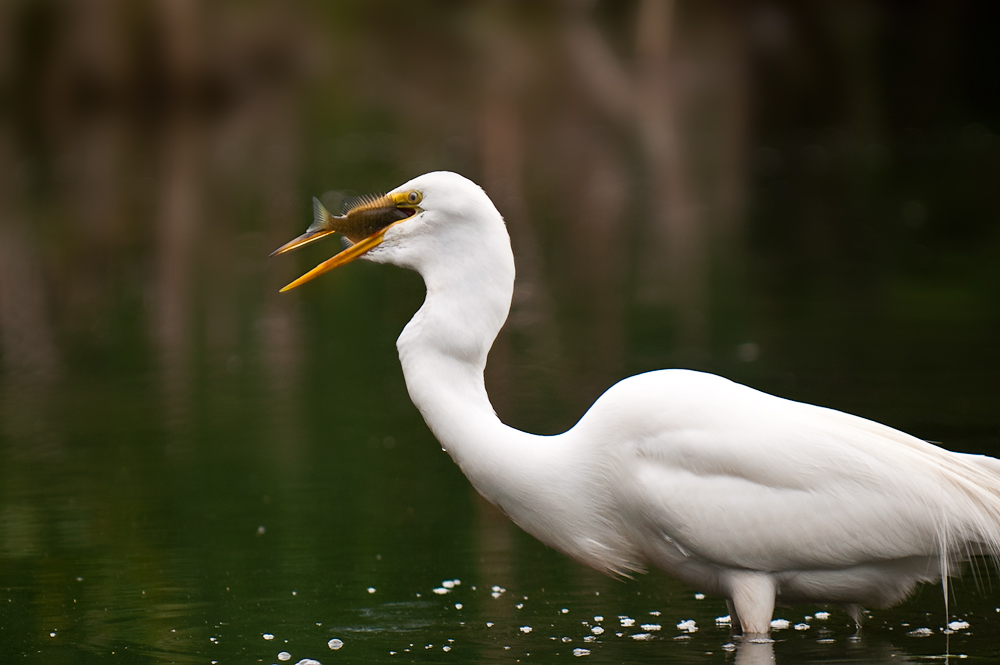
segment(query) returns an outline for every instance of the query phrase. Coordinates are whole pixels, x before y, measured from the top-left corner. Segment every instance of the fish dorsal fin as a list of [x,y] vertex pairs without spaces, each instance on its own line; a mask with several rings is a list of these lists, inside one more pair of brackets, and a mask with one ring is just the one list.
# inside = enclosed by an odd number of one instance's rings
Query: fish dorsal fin
[[380,194],[368,194],[360,196],[354,196],[344,199],[342,206],[342,214],[349,217],[352,213],[384,207],[389,203],[384,195]]

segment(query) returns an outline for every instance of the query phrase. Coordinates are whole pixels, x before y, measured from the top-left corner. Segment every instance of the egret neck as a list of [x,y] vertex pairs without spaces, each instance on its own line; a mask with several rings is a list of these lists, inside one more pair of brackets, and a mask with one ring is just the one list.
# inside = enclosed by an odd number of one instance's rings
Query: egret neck
[[[521,448],[533,448],[541,438],[509,427],[499,420],[489,400],[484,383],[484,371],[489,351],[509,312],[515,272],[509,240],[504,236],[479,245],[465,245],[463,255],[444,261],[428,261],[414,267],[425,280],[426,300],[398,337],[397,347],[409,395],[440,443],[485,497],[500,505],[504,494],[514,494],[507,483],[512,482],[522,486],[519,491],[531,491],[531,480],[524,477],[525,469],[513,468],[512,460],[523,459]],[[508,478],[497,484],[506,470],[521,477]]]

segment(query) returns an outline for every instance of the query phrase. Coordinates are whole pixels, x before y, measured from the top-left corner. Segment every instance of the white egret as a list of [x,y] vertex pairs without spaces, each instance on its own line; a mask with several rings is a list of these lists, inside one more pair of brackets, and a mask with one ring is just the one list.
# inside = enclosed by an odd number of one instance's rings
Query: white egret
[[427,299],[398,337],[397,346],[408,392],[432,432],[478,491],[522,528],[565,555],[608,574],[629,575],[652,563],[696,589],[725,597],[745,636],[767,636],[775,602],[832,602],[843,606],[860,622],[860,606],[884,607],[905,599],[919,582],[942,580],[947,600],[947,580],[969,556],[1000,553],[1000,459],[950,452],[889,427],[845,413],[772,396],[711,374],[684,370],[657,370],[622,380],[604,393],[573,428],[557,436],[530,435],[499,421],[488,399],[483,376],[488,352],[509,311],[516,269],[504,220],[482,189],[459,174],[436,171],[416,178],[380,198],[365,199],[342,216],[334,217],[315,201],[316,220],[306,233],[275,252],[291,250],[337,230],[355,243],[288,286],[286,290],[358,257],[413,269],[424,278]]

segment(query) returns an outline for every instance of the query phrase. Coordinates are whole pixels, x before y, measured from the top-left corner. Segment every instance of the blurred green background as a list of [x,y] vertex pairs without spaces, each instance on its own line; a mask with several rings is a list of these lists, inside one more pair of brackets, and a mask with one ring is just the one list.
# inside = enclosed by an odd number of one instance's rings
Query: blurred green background
[[[311,201],[390,189],[427,170],[456,170],[484,186],[508,222],[519,273],[512,314],[491,355],[486,381],[499,415],[513,426],[549,434],[570,427],[605,388],[629,374],[667,366],[709,370],[774,394],[857,413],[958,450],[1000,454],[1000,40],[1000,4],[948,2],[387,1],[10,0],[0,5],[0,660],[7,662],[273,662],[280,650],[324,660],[512,660],[530,652],[543,661],[583,645],[580,620],[662,610],[662,640],[589,642],[593,659],[725,663],[728,631],[711,627],[726,606],[657,574],[623,584],[582,569],[523,535],[477,496],[425,428],[405,392],[393,340],[423,299],[418,275],[359,262],[285,295],[276,290],[338,249],[335,240],[271,260],[266,255],[309,225]],[[957,611],[986,614],[968,637],[906,639],[909,621],[943,622],[939,589],[928,589],[901,609],[877,613],[864,640],[854,644],[846,616],[836,615],[830,644],[817,642],[817,631],[794,633],[775,648],[779,662],[870,661],[963,647],[982,658],[1000,653],[994,605],[971,584]],[[695,616],[704,629],[689,640],[672,641],[674,623]],[[555,634],[518,631],[525,615]],[[430,591],[453,577],[464,581],[446,597]],[[343,652],[326,648],[329,637],[345,639]]]

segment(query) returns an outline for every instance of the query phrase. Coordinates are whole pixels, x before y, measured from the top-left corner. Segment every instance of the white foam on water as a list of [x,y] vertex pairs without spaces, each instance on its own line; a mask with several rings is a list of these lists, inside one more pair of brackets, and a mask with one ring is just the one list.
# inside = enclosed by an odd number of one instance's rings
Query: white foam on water
[[689,619],[687,620],[683,620],[676,624],[677,629],[689,633],[697,632],[698,628],[694,619]]

